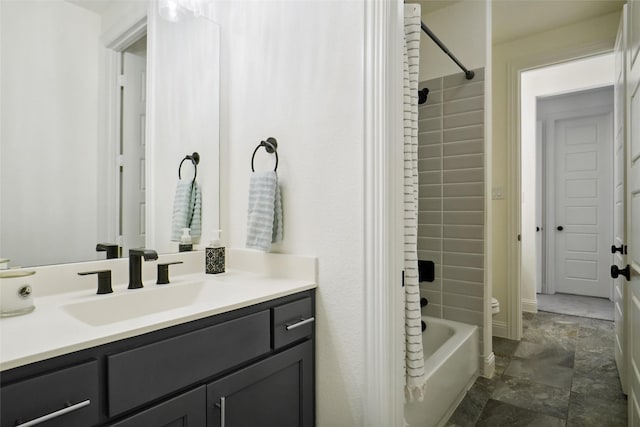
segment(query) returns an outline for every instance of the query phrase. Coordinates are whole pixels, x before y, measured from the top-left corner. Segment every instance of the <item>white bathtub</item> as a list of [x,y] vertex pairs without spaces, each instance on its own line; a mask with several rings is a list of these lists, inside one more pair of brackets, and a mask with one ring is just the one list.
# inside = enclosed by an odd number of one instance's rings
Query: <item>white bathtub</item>
[[405,418],[411,427],[438,427],[444,425],[464,396],[466,392],[476,379],[479,371],[479,359],[478,328],[472,325],[441,319],[423,316],[422,320],[426,322],[427,328],[423,333],[423,342],[425,362],[426,386],[424,401],[405,404]]

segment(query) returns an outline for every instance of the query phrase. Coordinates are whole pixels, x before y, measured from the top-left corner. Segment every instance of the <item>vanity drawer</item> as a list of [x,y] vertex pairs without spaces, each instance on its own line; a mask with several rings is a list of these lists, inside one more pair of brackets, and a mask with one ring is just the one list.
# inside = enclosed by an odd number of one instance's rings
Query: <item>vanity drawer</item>
[[273,348],[276,349],[301,339],[312,335],[315,327],[315,319],[313,314],[311,297],[306,297],[301,299],[272,308],[272,324],[273,332],[272,336],[273,342]]
[[111,417],[191,385],[225,370],[269,352],[270,348],[270,314],[268,310],[263,311],[202,329],[107,357],[108,376],[108,410]]
[[96,360],[86,363],[35,377],[2,387],[0,394],[1,427],[18,426],[28,422],[40,419],[39,425],[48,427],[89,426],[97,424],[99,416],[98,401],[98,366]]

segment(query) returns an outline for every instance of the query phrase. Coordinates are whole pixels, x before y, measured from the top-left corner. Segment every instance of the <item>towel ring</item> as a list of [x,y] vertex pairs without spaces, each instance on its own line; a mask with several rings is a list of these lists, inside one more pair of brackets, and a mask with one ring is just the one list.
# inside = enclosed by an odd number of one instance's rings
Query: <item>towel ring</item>
[[265,147],[265,150],[269,153],[274,153],[276,158],[276,164],[275,162],[274,172],[277,171],[278,164],[279,158],[278,160],[277,145],[277,141],[274,137],[270,137],[265,141],[261,141],[259,145],[255,149],[252,156],[251,162],[251,166],[252,172],[255,172],[254,165],[254,160],[256,153],[260,147]]
[[197,176],[197,165],[199,164],[200,158],[199,153],[195,152],[191,155],[186,155],[182,160],[181,162],[180,162],[178,174],[180,180],[181,178],[181,169],[182,165],[185,160],[190,160],[192,163],[194,167],[195,171],[193,179],[194,183]]

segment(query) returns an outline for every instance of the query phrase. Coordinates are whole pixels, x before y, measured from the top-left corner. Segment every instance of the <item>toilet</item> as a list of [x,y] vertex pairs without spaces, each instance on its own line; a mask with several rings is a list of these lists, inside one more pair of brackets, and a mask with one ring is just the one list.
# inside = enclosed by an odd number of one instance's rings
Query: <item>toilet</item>
[[491,305],[492,315],[494,315],[494,316],[500,312],[500,308],[499,301],[495,298],[492,297],[491,301]]

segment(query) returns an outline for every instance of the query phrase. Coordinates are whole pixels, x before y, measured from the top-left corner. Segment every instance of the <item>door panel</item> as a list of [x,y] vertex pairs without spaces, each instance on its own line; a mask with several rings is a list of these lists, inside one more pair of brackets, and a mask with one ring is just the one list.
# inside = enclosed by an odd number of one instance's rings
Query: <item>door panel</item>
[[629,403],[629,422],[632,427],[640,427],[640,410],[637,405],[640,398],[640,92],[640,62],[638,58],[638,52],[640,48],[640,1],[632,0],[628,3],[629,11],[629,67],[627,71],[627,99],[628,111],[627,118],[629,125],[626,201],[628,205],[627,220],[627,234],[628,252],[627,261],[630,266],[630,280],[627,284],[628,313],[627,318],[628,338],[628,351]]
[[207,426],[212,427],[258,427],[267,426],[290,427],[312,427],[314,423],[313,344],[309,340],[211,383],[207,387]]
[[611,239],[611,173],[610,162],[612,123],[612,117],[609,110],[595,114],[591,111],[580,114],[576,110],[575,117],[555,119],[553,140],[556,155],[555,198],[556,226],[562,226],[564,230],[556,230],[556,291],[560,292],[609,298],[611,293],[610,280],[608,270],[611,256],[608,252],[608,243]]
[[[622,16],[615,47],[615,71],[614,100],[615,106],[614,119],[614,238],[612,244],[619,248],[624,246],[626,242],[625,230],[626,208],[625,200],[626,142],[626,64],[624,48],[625,44],[625,9]],[[626,290],[625,279],[620,276],[614,280],[613,300],[614,304],[615,358],[623,391],[628,394],[627,360],[626,355],[627,341],[625,325],[625,312]],[[626,254],[622,251],[615,253],[613,262],[621,269],[626,265]]]
[[122,147],[121,204],[122,213],[121,220],[121,228],[123,253],[128,253],[128,249],[145,246],[146,221],[145,186],[146,84],[146,36],[123,53],[122,121]]

